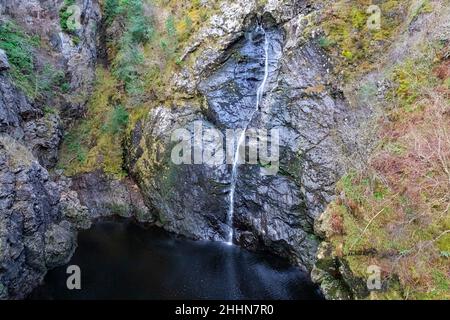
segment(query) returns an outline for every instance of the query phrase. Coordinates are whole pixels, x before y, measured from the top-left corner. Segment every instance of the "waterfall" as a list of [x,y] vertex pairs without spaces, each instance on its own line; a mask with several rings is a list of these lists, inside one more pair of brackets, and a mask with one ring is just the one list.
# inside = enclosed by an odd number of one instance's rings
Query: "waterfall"
[[234,207],[234,198],[236,186],[238,175],[238,170],[240,155],[240,149],[241,145],[245,142],[246,134],[247,129],[252,120],[254,115],[259,109],[263,96],[266,83],[268,78],[269,72],[269,43],[267,35],[263,27],[258,25],[258,29],[261,30],[264,35],[264,76],[262,81],[260,85],[258,86],[256,96],[256,102],[255,107],[251,113],[248,121],[241,133],[238,139],[237,145],[235,151],[233,160],[231,178],[231,182],[229,196],[229,209],[227,217],[227,223],[229,227],[229,232],[227,240],[227,244],[232,245],[233,243],[234,227],[233,229]]

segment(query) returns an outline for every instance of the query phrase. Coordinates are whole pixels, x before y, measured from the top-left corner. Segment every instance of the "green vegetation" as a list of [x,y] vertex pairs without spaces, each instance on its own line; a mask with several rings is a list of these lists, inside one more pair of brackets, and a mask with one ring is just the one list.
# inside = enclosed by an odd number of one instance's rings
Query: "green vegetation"
[[122,13],[123,8],[120,4],[120,0],[105,0],[103,9],[104,21],[108,27],[111,24],[117,16]]
[[[174,99],[173,95],[169,94],[169,78],[183,63],[180,58],[181,53],[193,32],[206,20],[210,13],[198,0],[180,3],[174,0],[159,0],[150,2],[146,0],[103,0],[102,5],[104,23],[108,26],[121,29],[120,37],[108,40],[107,49],[111,69],[97,68],[97,83],[85,117],[71,129],[65,137],[61,154],[60,166],[69,175],[101,169],[106,173],[116,177],[124,177],[122,149],[124,139],[138,121],[144,117],[153,104]],[[154,15],[150,16],[147,9],[151,4]],[[63,83],[60,90],[68,90]]]
[[[430,89],[437,85],[437,79],[430,71],[433,67],[434,62],[429,59],[413,59],[409,58],[400,65],[395,68],[393,75],[393,80],[397,87],[390,93],[392,101],[398,106],[402,107],[405,111],[413,111],[413,108],[421,107],[421,104],[416,103],[418,99],[420,99],[426,89]],[[426,56],[436,56],[435,47],[428,47],[423,54]],[[397,109],[397,113],[402,111]]]
[[54,114],[58,114],[58,110],[54,108],[47,106],[45,106],[43,112],[44,110],[44,114],[47,115]]
[[326,49],[330,47],[336,44],[331,40],[324,36],[323,36],[321,37],[320,37],[318,42],[321,47]]
[[6,53],[11,66],[10,74],[16,86],[24,92],[31,100],[40,99],[51,96],[55,92],[68,90],[65,80],[65,76],[63,72],[55,69],[52,65],[48,64],[38,68],[35,64],[34,59],[34,50],[40,46],[40,40],[35,37],[29,36],[17,25],[10,21],[6,21],[0,24],[0,46]]
[[153,32],[153,28],[149,17],[144,15],[143,0],[132,0],[122,1],[108,0],[105,4],[105,21],[111,22],[120,14],[124,16],[125,22],[125,30],[120,40],[110,45],[116,46],[115,50],[116,54],[112,63],[113,69],[113,73],[124,85],[125,91],[132,95],[142,94],[143,90],[142,83],[143,66],[144,60],[142,46],[152,38]]
[[11,66],[11,74],[15,84],[29,96],[34,97],[35,93],[36,79],[34,70],[33,51],[33,47],[39,44],[27,35],[17,26],[10,21],[0,24],[0,48],[4,50],[6,53]]
[[120,105],[115,107],[114,107],[111,113],[110,114],[108,121],[104,128],[107,132],[113,135],[115,135],[123,131],[127,125],[128,124],[129,116],[128,112],[123,108],[124,107]]
[[433,9],[433,8],[429,0],[418,0],[416,5],[411,15],[410,20],[414,20],[416,18],[421,14],[427,13],[431,13]]
[[50,64],[45,64],[42,69],[36,73],[36,77],[34,97],[38,97],[44,95],[44,94],[48,97],[52,96],[56,91],[66,92],[70,89],[68,84],[65,79],[65,75],[63,71],[57,70]]
[[67,175],[74,175],[78,173],[89,172],[99,168],[103,170],[106,174],[119,178],[124,177],[122,150],[123,129],[125,129],[129,119],[128,111],[120,104],[122,97],[117,80],[106,70],[99,68],[97,71],[97,79],[96,88],[89,103],[88,109],[86,117],[78,123],[66,134],[61,151],[59,166],[64,169]]
[[[327,49],[334,59],[337,73],[343,72],[346,78],[356,73],[362,73],[371,69],[376,61],[381,57],[392,36],[396,34],[401,24],[405,21],[407,16],[406,12],[410,1],[405,1],[383,0],[376,3],[381,11],[380,29],[368,29],[367,22],[372,14],[366,11],[373,2],[369,0],[362,0],[352,1],[341,0],[337,1],[330,1],[325,12],[321,25],[325,35],[319,39],[319,45]],[[357,66],[360,68],[355,68],[350,66]]]
[[103,5],[104,15],[104,20],[109,26],[120,16],[125,22],[125,27],[120,38],[109,43],[110,48],[112,69],[108,70],[98,67],[95,91],[90,100],[86,117],[76,124],[65,137],[61,154],[60,167],[64,168],[68,175],[91,171],[100,168],[107,174],[119,178],[124,176],[122,150],[124,132],[130,120],[135,120],[134,114],[142,115],[141,108],[131,101],[140,101],[140,97],[143,93],[143,72],[145,71],[143,51],[143,45],[151,39],[153,34],[153,28],[149,17],[144,15],[144,0],[106,0]]
[[[168,88],[164,84],[168,83],[169,78],[183,63],[180,57],[190,37],[211,14],[211,9],[206,9],[199,0],[183,3],[173,0],[161,0],[149,2],[145,0],[105,0],[103,4],[104,20],[109,26],[116,20],[125,26],[123,33],[120,38],[109,42],[108,47],[113,74],[123,85],[125,91],[129,97],[127,105],[132,104],[137,105],[148,96],[156,96],[162,100],[170,99],[171,95],[167,93]],[[147,6],[152,6],[153,16],[145,15]]]
[[174,98],[166,85],[169,81],[169,77],[177,70],[185,64],[181,57],[190,38],[208,18],[212,13],[214,9],[209,9],[201,4],[198,0],[187,2],[180,4],[180,2],[175,0],[158,0],[156,11],[166,18],[160,21],[155,21],[155,30],[154,37],[144,46],[144,55],[145,59],[148,63],[148,71],[144,77],[144,86],[146,91],[157,97],[163,102]]

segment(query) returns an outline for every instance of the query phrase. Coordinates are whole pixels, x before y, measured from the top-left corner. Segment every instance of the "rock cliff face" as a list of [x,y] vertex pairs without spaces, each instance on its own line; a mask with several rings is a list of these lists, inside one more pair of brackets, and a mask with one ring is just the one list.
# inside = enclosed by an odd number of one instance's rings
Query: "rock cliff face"
[[[226,129],[243,129],[248,122],[250,129],[278,129],[280,136],[280,158],[279,171],[274,175],[261,175],[261,164],[239,166],[234,204],[235,212],[233,222],[234,242],[252,249],[271,250],[311,270],[314,261],[317,242],[313,230],[314,219],[332,197],[334,184],[340,175],[339,158],[341,151],[338,138],[341,127],[350,112],[341,94],[331,86],[330,67],[326,57],[314,40],[305,40],[312,30],[308,28],[313,15],[309,14],[311,9],[306,2],[271,2],[264,7],[248,1],[244,4],[224,4],[221,12],[211,18],[209,24],[199,31],[198,38],[186,52],[187,67],[173,77],[173,93],[184,98],[177,99],[170,107],[158,107],[151,111],[146,121],[138,123],[131,136],[128,160],[130,171],[139,183],[146,198],[157,210],[159,223],[166,229],[199,239],[226,240],[230,227],[227,223],[231,173],[231,164],[192,164],[175,165],[170,158],[174,143],[170,138],[175,129],[184,128],[194,135],[195,124],[202,123],[203,129],[218,129],[224,136]],[[267,80],[259,110],[255,112],[257,91],[265,76],[265,46],[267,40]],[[203,141],[203,149],[215,150],[214,142]]]
[[[2,288],[2,298],[22,298],[41,281],[47,269],[66,262],[76,248],[76,241],[74,229],[79,224],[85,227],[90,223],[81,218],[87,219],[87,209],[67,196],[68,191],[50,179],[47,172],[34,161],[28,166],[12,167],[10,171],[2,170],[2,186],[1,253],[0,259],[2,268],[1,278]],[[65,215],[68,206],[77,208],[75,225],[70,223],[70,217]],[[9,164],[14,161],[23,160],[23,153],[18,160],[11,154],[7,154],[11,157],[2,158],[2,164]],[[13,144],[9,140],[7,144]]]
[[22,141],[16,139],[2,132],[0,136],[0,211],[0,298],[22,298],[41,281],[47,269],[66,262],[74,251],[76,246],[75,229],[88,227],[90,223],[87,208],[80,204],[76,195],[69,188],[71,183],[65,179],[59,180],[51,177],[47,171]]
[[[12,67],[5,52],[1,50],[0,93],[0,283],[0,298],[23,298],[40,282],[48,269],[64,263],[69,259],[76,247],[76,229],[90,227],[89,210],[79,202],[77,193],[70,189],[71,183],[69,179],[49,173],[48,169],[54,167],[58,159],[58,150],[63,134],[63,122],[59,114],[68,120],[67,115],[78,117],[86,102],[82,99],[75,102],[73,98],[81,92],[88,93],[93,80],[96,51],[95,25],[99,18],[99,7],[90,1],[85,1],[85,14],[83,27],[79,35],[84,44],[76,47],[60,30],[58,14],[62,1],[2,1],[0,4],[1,24],[13,22],[25,30],[41,37],[41,41],[48,43],[49,47],[45,48],[41,47],[33,50],[31,59],[37,71],[44,66],[65,69],[72,91],[65,95],[43,95],[38,99],[30,99],[13,83],[10,72]],[[49,105],[53,111],[48,112]]]
[[45,168],[55,166],[59,145],[62,135],[62,130],[59,116],[55,114],[44,114],[43,107],[31,102],[10,80],[9,73],[10,65],[5,53],[2,59],[3,68],[0,74],[0,170],[1,174],[0,195],[0,298],[21,298],[39,283],[48,268],[69,258],[76,245],[71,223],[61,222],[64,215],[64,207],[69,206],[76,207],[77,220],[83,225],[82,219],[86,217],[86,208],[81,207],[75,198],[68,198],[69,192],[66,184],[54,182]]
[[12,137],[27,144],[35,157],[46,167],[51,167],[55,165],[57,160],[58,147],[62,137],[62,129],[59,116],[56,114],[46,114],[37,106],[29,102],[23,93],[16,89],[7,76],[5,71],[0,77],[0,125],[1,123],[0,132],[7,134]]
[[[40,106],[30,102],[11,82],[7,74],[8,70],[3,70],[0,77],[0,203],[0,298],[21,298],[41,281],[47,269],[64,262],[70,257],[76,246],[74,228],[89,226],[87,211],[69,189],[69,182],[64,180],[58,181],[50,176],[46,168],[54,166],[57,160],[58,149],[62,134],[60,119],[56,114],[45,114]],[[71,214],[65,209],[69,207],[76,208]]]
[[85,206],[89,208],[91,218],[96,219],[113,215],[118,215],[124,217],[133,217],[143,223],[150,223],[154,222],[154,218],[153,214],[145,204],[139,189],[135,183],[130,178],[125,178],[121,180],[113,179],[108,177],[100,171],[97,171],[76,176],[72,178],[72,189],[76,190],[81,203]]
[[[35,99],[30,98],[15,85],[12,76],[12,64],[4,50],[0,50],[0,299],[22,299],[41,282],[47,270],[67,262],[76,248],[76,231],[90,227],[92,220],[102,215],[121,214],[134,215],[141,221],[149,221],[149,213],[143,202],[135,185],[130,181],[111,181],[98,175],[79,176],[74,180],[64,177],[59,170],[50,170],[57,164],[59,148],[63,135],[64,127],[69,125],[84,112],[86,102],[93,85],[95,64],[97,59],[97,25],[101,18],[98,2],[89,0],[77,2],[82,8],[81,27],[75,34],[69,35],[61,30],[58,14],[63,1],[0,1],[1,24],[13,22],[32,34],[41,36],[41,46],[33,49],[34,72],[46,66],[62,69],[69,84],[68,93],[42,95]],[[92,192],[95,188],[95,199]]]
[[[175,233],[191,238],[227,241],[232,228],[233,243],[249,249],[271,251],[312,272],[312,277],[330,299],[366,298],[369,294],[361,272],[357,278],[341,252],[345,245],[344,221],[336,207],[351,211],[352,219],[359,219],[356,201],[350,203],[344,193],[335,198],[335,185],[348,167],[346,162],[359,162],[358,168],[364,167],[363,159],[349,159],[365,141],[357,133],[371,133],[368,127],[358,131],[387,97],[388,79],[379,71],[366,74],[359,84],[351,83],[352,94],[342,92],[342,80],[353,66],[365,67],[376,44],[383,48],[388,30],[368,34],[367,39],[355,39],[365,31],[365,4],[359,3],[360,16],[346,4],[327,13],[332,17],[339,16],[339,10],[350,10],[328,34],[321,34],[325,1],[283,0],[244,0],[202,1],[202,6],[211,11],[205,19],[197,17],[195,28],[183,21],[195,33],[175,40],[176,27],[170,17],[159,17],[156,4],[137,1],[120,8],[132,8],[136,17],[114,9],[102,18],[100,2],[95,0],[70,0],[81,8],[80,27],[69,32],[61,26],[60,11],[67,4],[62,0],[8,0],[0,2],[1,23],[13,21],[26,31],[40,37],[41,44],[32,50],[35,71],[43,71],[46,64],[61,69],[67,88],[32,99],[13,82],[13,64],[4,50],[0,52],[0,298],[23,298],[41,281],[46,271],[68,260],[76,247],[76,230],[88,228],[94,219],[116,214],[155,224]],[[99,170],[88,172],[108,151],[93,152],[87,170],[70,178],[64,177],[64,170],[55,170],[63,134],[87,114],[86,109],[94,86],[95,70],[100,61],[108,93],[102,96],[102,88],[94,90],[99,107],[93,112],[108,114],[88,126],[95,139],[108,130],[113,131],[117,142],[113,159],[123,158],[129,177],[118,180]],[[255,146],[253,129],[271,133],[270,146],[278,147],[278,160],[271,159],[276,171],[269,171],[268,154],[238,166],[234,185],[232,164],[239,132],[234,131],[235,145],[227,145],[227,131],[249,128],[246,152]],[[419,9],[414,9],[403,40],[389,52],[391,61],[403,60],[412,55],[405,47],[418,49],[429,27],[423,27],[420,38],[416,31],[420,29]],[[180,56],[168,58],[161,75],[153,76],[147,52],[171,55],[170,41],[175,42]],[[152,29],[140,28],[147,17],[169,29],[158,34],[157,45],[149,43]],[[380,5],[397,8],[385,20],[396,19],[404,13],[389,1],[380,1]],[[181,10],[185,6],[168,0],[164,12]],[[222,152],[225,158],[218,162],[205,163],[205,158]],[[407,75],[400,73],[401,89],[408,86]],[[110,144],[106,134],[101,137],[104,148]],[[339,59],[331,60],[334,51],[338,51]],[[369,194],[382,198],[378,189]],[[146,84],[147,76],[158,81]],[[370,153],[369,143],[361,152]],[[394,145],[395,152],[402,153],[401,147]],[[184,164],[173,160],[184,157]],[[229,197],[234,186],[233,202]],[[328,206],[335,199],[336,206]]]

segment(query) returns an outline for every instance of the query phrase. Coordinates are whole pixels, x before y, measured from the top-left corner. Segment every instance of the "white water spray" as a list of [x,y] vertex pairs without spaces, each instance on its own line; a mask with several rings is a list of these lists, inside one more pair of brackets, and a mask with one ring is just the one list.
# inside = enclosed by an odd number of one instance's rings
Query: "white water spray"
[[257,90],[256,100],[256,104],[244,129],[241,133],[238,140],[234,155],[232,167],[231,182],[229,197],[229,209],[227,217],[227,223],[229,227],[229,232],[227,242],[227,244],[232,245],[233,243],[234,227],[233,229],[234,206],[234,198],[236,186],[238,175],[238,169],[240,156],[240,149],[241,145],[245,142],[246,135],[246,131],[253,118],[254,114],[258,111],[263,97],[264,91],[268,77],[269,73],[269,43],[266,32],[262,26],[257,27],[263,32],[264,36],[264,58],[265,62],[264,69],[264,76],[262,81]]

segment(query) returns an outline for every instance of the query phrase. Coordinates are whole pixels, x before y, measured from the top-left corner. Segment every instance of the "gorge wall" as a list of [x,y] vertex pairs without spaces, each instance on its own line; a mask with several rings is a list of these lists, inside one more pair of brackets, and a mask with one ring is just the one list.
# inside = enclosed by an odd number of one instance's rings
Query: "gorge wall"
[[[100,215],[111,214],[111,210],[105,213],[106,207],[122,207],[125,215],[134,214],[133,208],[138,208],[143,221],[149,210],[143,205],[138,189],[130,182],[113,182],[97,173],[95,206],[82,192],[80,196],[75,190],[89,190],[89,177],[79,176],[75,182],[64,176],[62,170],[55,169],[64,132],[71,124],[85,112],[86,103],[92,90],[97,56],[97,27],[101,17],[99,4],[94,1],[83,1],[83,26],[78,32],[79,42],[75,45],[74,40],[60,29],[59,10],[64,1],[0,1],[0,47],[0,227],[0,299],[23,298],[41,282],[47,270],[68,262],[76,247],[76,231],[90,226],[92,220]],[[115,194],[113,198],[108,198],[109,183],[113,184]],[[31,38],[30,34],[40,39],[39,43]]]
[[[151,223],[188,238],[227,241],[232,227],[233,243],[251,250],[270,251],[309,271],[328,299],[409,297],[411,279],[393,266],[399,261],[412,270],[410,254],[418,243],[428,252],[435,277],[419,277],[424,284],[418,292],[445,297],[445,286],[448,214],[445,172],[448,149],[445,131],[448,115],[444,98],[448,93],[448,26],[444,21],[449,8],[439,1],[377,1],[384,18],[380,30],[372,31],[366,23],[371,16],[366,1],[242,0],[235,1],[57,0],[2,0],[0,10],[0,299],[24,298],[42,280],[47,270],[67,261],[76,248],[76,231],[89,227],[95,219],[116,214]],[[217,152],[225,146],[225,153],[234,155],[234,148],[225,145],[223,138],[229,130],[247,128],[279,132],[279,162],[276,171],[269,175],[264,161],[238,165],[233,203],[229,202],[232,185],[232,164],[222,163],[175,164],[172,158],[175,147],[181,143],[192,146],[196,135],[215,129],[222,143],[210,136],[201,141],[203,155]],[[407,162],[415,158],[417,145],[404,137],[427,137],[423,122],[433,115],[436,128],[442,128],[441,152],[424,165],[413,164],[424,172],[408,175]],[[381,266],[387,284],[377,292],[369,292],[365,285],[367,267],[374,264]],[[409,190],[427,172],[437,179],[436,198],[424,191]],[[66,11],[73,5],[80,7],[80,27],[71,28]],[[419,60],[427,63],[417,75],[410,65],[420,65]],[[418,239],[414,237],[421,228],[430,231]],[[423,80],[438,77],[432,88]],[[172,138],[177,129],[188,136]],[[396,213],[378,221],[380,213]],[[428,220],[416,212],[427,212]],[[230,205],[235,211],[230,222]]]

